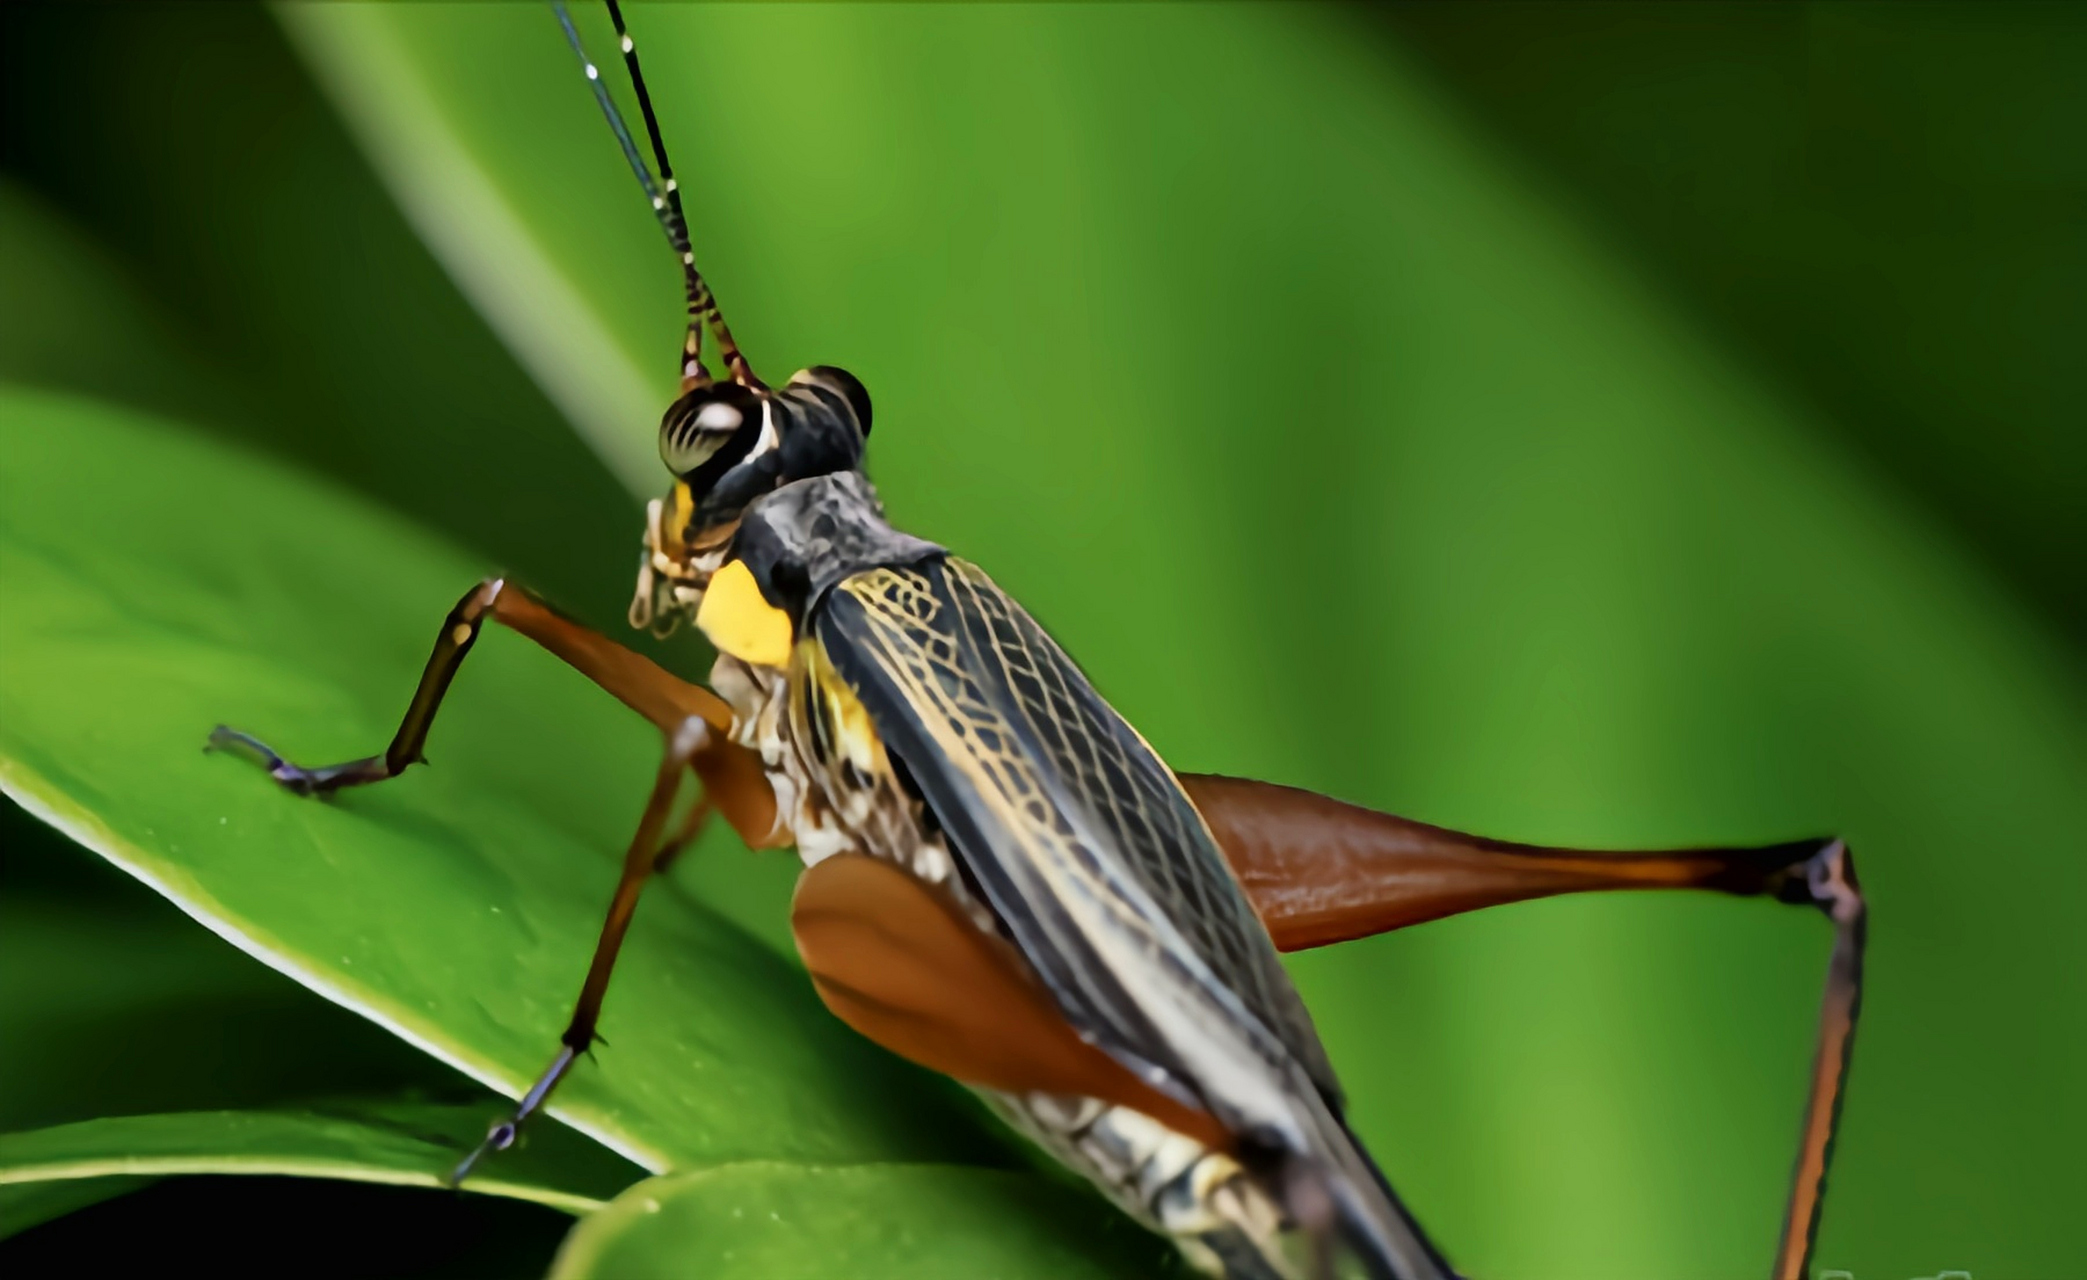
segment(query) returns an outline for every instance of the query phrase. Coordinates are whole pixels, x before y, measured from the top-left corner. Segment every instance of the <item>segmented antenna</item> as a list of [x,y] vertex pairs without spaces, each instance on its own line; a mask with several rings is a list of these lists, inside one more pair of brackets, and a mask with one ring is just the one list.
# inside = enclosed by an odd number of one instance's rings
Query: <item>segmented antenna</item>
[[643,188],[672,249],[679,255],[684,275],[688,317],[682,372],[684,390],[711,381],[701,359],[701,334],[706,322],[715,334],[722,360],[734,382],[756,389],[763,388],[741,352],[706,281],[695,266],[684,209],[635,49],[616,0],[606,1],[659,172],[656,181],[580,37],[562,0],[552,0],[552,7],[568,41],[581,62],[592,91],[630,167]]

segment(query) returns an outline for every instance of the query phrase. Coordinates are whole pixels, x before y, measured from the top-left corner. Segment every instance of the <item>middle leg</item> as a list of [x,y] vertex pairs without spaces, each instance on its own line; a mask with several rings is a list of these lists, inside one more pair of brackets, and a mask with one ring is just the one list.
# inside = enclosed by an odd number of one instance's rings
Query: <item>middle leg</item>
[[495,1124],[481,1143],[455,1167],[449,1178],[452,1185],[460,1183],[486,1154],[510,1148],[527,1118],[540,1109],[577,1058],[593,1044],[607,987],[642,890],[652,873],[671,860],[697,836],[711,809],[707,797],[701,797],[672,837],[661,837],[683,780],[714,735],[704,720],[692,717],[682,723],[668,743],[651,792],[630,845],[580,994],[551,1063],[524,1095],[511,1116]]

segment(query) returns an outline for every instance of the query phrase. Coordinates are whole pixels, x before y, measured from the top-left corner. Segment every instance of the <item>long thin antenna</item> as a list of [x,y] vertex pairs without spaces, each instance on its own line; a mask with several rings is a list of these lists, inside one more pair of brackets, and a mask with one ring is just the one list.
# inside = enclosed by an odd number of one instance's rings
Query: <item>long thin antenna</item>
[[706,322],[716,335],[722,360],[734,382],[757,389],[764,386],[751,370],[725,322],[713,293],[695,265],[685,214],[635,48],[616,0],[606,0],[659,171],[656,181],[580,37],[562,0],[552,0],[552,7],[568,41],[582,65],[592,91],[626,159],[645,192],[670,245],[680,258],[684,276],[688,315],[682,370],[684,390],[710,382],[701,357],[701,331]]

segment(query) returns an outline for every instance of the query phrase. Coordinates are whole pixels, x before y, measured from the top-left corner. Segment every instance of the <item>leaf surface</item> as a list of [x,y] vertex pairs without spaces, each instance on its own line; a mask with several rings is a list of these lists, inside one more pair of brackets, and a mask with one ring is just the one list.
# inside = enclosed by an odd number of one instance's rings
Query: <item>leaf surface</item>
[[641,1181],[573,1230],[551,1272],[552,1280],[649,1280],[698,1275],[725,1280],[807,1280],[840,1272],[864,1280],[1073,1280],[1115,1275],[1156,1277],[1187,1274],[1173,1250],[1123,1219],[1096,1221],[1090,1197],[1041,1174],[934,1166],[888,1165],[814,1169],[750,1163]]
[[[40,393],[0,393],[0,656],[0,784],[27,808],[146,882],[231,943],[503,1092],[519,1093],[549,1057],[584,969],[658,750],[652,731],[553,660],[499,634],[477,647],[429,744],[434,765],[385,786],[317,803],[283,793],[248,762],[199,749],[213,722],[241,724],[309,761],[361,756],[387,742],[444,613],[481,570],[422,534],[323,485],[121,409]],[[603,1045],[560,1092],[552,1112],[651,1169],[751,1158],[822,1161],[1006,1157],[960,1092],[873,1049],[823,1012],[801,971],[669,882],[647,894],[606,1010]]]
[[[484,1135],[487,1105],[356,1101],[274,1111],[198,1112],[112,1117],[0,1135],[0,1214],[8,1214],[16,1193],[70,1181],[136,1180],[176,1174],[266,1174],[330,1178],[440,1189],[458,1156]],[[596,1210],[631,1183],[632,1167],[590,1140],[552,1124],[533,1134],[468,1186],[472,1192],[529,1200],[578,1215]]]

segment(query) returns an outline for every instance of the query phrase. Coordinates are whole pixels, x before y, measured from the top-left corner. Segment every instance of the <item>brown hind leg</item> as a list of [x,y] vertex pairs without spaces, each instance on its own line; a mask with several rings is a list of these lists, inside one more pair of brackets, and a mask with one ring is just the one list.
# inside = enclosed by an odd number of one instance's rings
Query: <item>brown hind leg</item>
[[1293,788],[1224,777],[1184,775],[1180,779],[1199,808],[1280,950],[1298,950],[1375,934],[1483,907],[1567,893],[1616,889],[1700,888],[1814,906],[1836,926],[1796,1167],[1773,1275],[1774,1280],[1806,1280],[1860,1006],[1866,909],[1849,850],[1839,839],[1814,839],[1763,847],[1623,853],[1551,849],[1485,839],[1387,815]]

